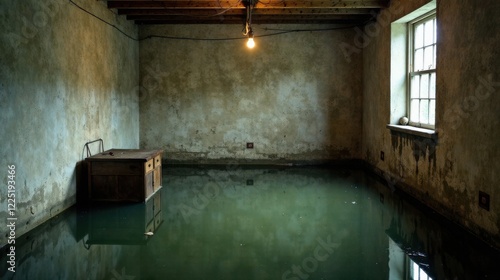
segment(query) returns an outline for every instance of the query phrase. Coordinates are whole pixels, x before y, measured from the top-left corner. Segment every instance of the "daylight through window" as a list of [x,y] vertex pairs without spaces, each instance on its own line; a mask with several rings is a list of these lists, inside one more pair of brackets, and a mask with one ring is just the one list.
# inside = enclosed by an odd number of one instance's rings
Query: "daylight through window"
[[409,102],[409,115],[410,125],[418,126],[428,128],[434,128],[435,122],[436,96],[436,44],[437,38],[436,17],[434,12],[409,23],[409,47],[410,45],[409,58],[410,63],[409,68],[409,94],[408,98]]

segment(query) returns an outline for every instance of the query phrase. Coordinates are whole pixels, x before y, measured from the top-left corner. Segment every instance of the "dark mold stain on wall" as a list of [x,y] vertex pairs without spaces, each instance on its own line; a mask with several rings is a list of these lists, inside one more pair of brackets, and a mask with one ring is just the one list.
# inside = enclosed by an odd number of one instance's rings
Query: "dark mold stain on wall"
[[404,133],[393,131],[391,131],[391,142],[394,153],[397,151],[400,157],[403,155],[403,147],[411,147],[413,156],[415,160],[416,173],[418,176],[418,163],[420,158],[427,159],[429,164],[428,167],[428,172],[431,173],[436,171],[436,153],[437,139],[427,138]]

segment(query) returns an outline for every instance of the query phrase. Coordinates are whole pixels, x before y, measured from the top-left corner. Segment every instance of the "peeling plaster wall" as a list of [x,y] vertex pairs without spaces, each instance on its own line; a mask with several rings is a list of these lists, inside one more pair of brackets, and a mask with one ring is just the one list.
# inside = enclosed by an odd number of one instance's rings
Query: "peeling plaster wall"
[[[463,226],[496,247],[500,248],[500,161],[500,82],[500,57],[498,47],[500,43],[500,2],[493,0],[480,2],[469,0],[465,1],[437,0],[438,38],[436,129],[438,133],[437,146],[428,140],[411,136],[391,133],[385,126],[390,120],[390,44],[391,40],[390,21],[396,20],[430,1],[414,1],[410,3],[395,1],[380,16],[363,50],[364,69],[363,122],[363,156],[367,162],[384,175],[390,185],[397,185],[446,217]],[[487,192],[491,197],[490,212],[478,207],[479,191]],[[385,161],[380,161],[380,151],[385,151]]]
[[[151,38],[140,42],[140,71],[141,75],[140,106],[140,147],[145,148],[163,148],[167,161],[211,162],[228,160],[301,161],[360,158],[361,139],[362,65],[362,53],[355,54],[348,62],[337,48],[340,43],[350,40],[354,33],[351,29],[322,32],[297,32],[276,36],[256,38],[256,47],[252,50],[247,50],[244,40],[222,41],[195,41]],[[140,29],[141,37],[157,35],[203,38],[213,38],[242,37],[240,25],[183,25],[177,26],[146,26]],[[264,27],[287,29],[325,28],[329,26],[298,26],[284,25]],[[263,26],[254,26],[255,36],[267,34]],[[246,149],[246,142],[254,142],[254,149]]]
[[[104,148],[118,147],[137,148],[139,144],[138,95],[138,43],[126,37],[114,29],[79,9],[68,1],[59,0],[41,1],[19,1],[8,0],[0,2],[0,88],[0,154],[2,186],[0,192],[0,246],[6,245],[8,232],[6,225],[7,209],[7,185],[8,165],[15,165],[16,236],[19,236],[75,203],[76,185],[75,165],[84,158],[83,147],[86,142],[100,138],[104,139]],[[85,8],[119,27],[129,34],[137,36],[137,28],[123,19],[119,19],[106,7],[104,2],[91,2],[75,1]]]

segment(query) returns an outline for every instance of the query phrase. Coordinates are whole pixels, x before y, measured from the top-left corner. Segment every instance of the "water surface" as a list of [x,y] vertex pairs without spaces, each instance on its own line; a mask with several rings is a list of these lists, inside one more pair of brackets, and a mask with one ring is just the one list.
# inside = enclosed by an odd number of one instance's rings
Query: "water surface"
[[6,252],[1,255],[1,279],[201,279],[212,280],[239,279],[244,280],[291,279],[500,279],[497,266],[500,261],[500,255],[466,233],[432,214],[419,210],[379,179],[358,169],[288,167],[284,168],[246,168],[235,166],[225,166],[218,168],[164,168],[163,173],[163,188],[145,204],[94,205],[87,207],[74,207],[18,239],[16,243],[16,273],[7,272]]

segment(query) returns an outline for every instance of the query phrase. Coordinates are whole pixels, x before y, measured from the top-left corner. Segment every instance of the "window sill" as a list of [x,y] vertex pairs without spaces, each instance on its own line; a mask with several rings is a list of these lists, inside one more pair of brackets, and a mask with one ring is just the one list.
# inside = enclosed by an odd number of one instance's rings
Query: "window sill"
[[416,127],[412,126],[404,125],[399,125],[387,124],[386,127],[392,131],[413,135],[425,138],[433,139],[437,139],[437,132],[434,130]]

